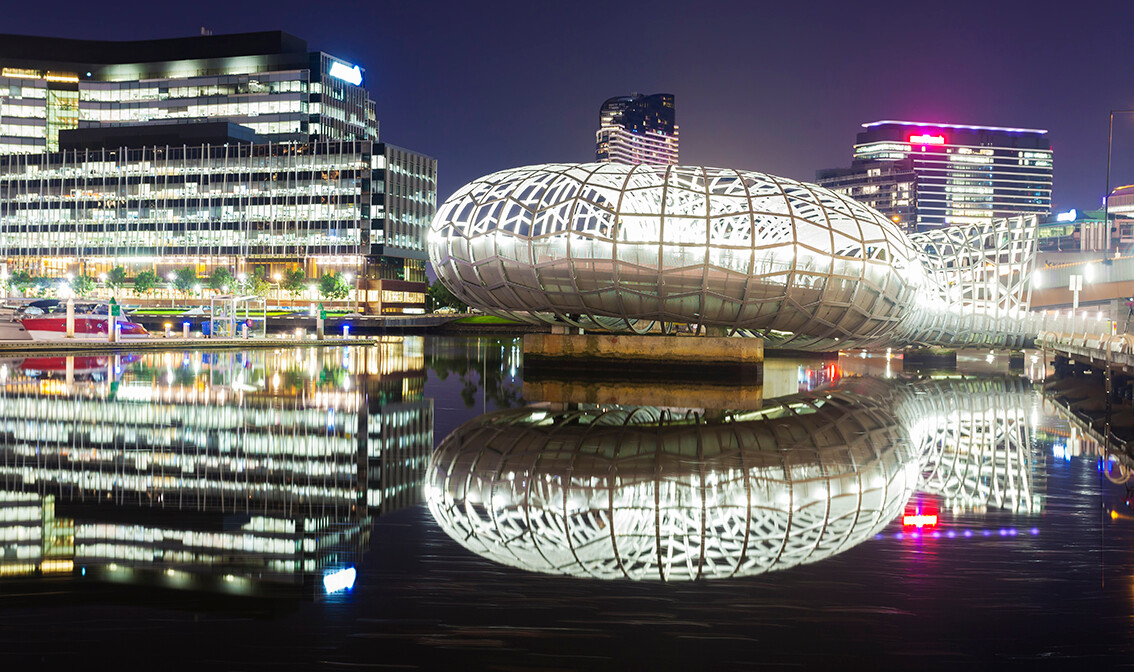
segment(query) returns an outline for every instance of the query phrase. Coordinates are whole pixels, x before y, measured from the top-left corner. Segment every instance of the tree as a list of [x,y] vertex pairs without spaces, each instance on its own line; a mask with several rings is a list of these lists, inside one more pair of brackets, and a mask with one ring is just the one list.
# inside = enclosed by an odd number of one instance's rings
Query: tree
[[293,300],[307,289],[307,279],[304,270],[300,269],[286,271],[281,284],[282,289],[292,295]]
[[94,279],[86,275],[80,275],[71,282],[71,290],[76,296],[85,297],[91,294],[96,289],[96,283]]
[[271,283],[266,279],[267,270],[262,265],[254,268],[252,273],[246,280],[244,284],[244,291],[257,296],[266,296],[271,287]]
[[434,311],[442,307],[451,307],[462,311],[467,310],[468,306],[458,298],[444,285],[440,281],[436,281],[427,288],[427,310]]
[[59,279],[45,276],[36,276],[31,280],[35,295],[39,297],[44,297],[48,296],[56,290],[58,285]]
[[235,279],[231,272],[226,267],[217,267],[209,277],[208,283],[210,288],[216,291],[225,291],[226,287],[230,289],[235,288]]
[[127,280],[127,274],[126,269],[120,265],[112,268],[107,274],[105,284],[113,290],[116,290],[124,285]]
[[324,298],[333,300],[340,299],[346,299],[349,295],[350,289],[349,285],[342,280],[341,275],[333,272],[323,273],[318,284],[319,294]]
[[17,271],[10,276],[9,282],[11,286],[23,294],[33,285],[33,277],[27,271]]
[[173,287],[183,295],[188,295],[193,291],[193,287],[198,284],[198,280],[195,269],[187,267],[176,270],[173,282]]
[[137,294],[143,296],[152,293],[157,287],[160,281],[158,275],[153,270],[147,270],[139,273],[134,279],[134,289]]

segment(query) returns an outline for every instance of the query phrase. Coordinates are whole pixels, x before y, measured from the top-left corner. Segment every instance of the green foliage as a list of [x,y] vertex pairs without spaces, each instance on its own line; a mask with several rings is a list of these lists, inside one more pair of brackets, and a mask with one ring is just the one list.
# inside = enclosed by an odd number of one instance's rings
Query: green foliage
[[185,267],[175,271],[175,277],[173,281],[173,285],[175,289],[184,295],[188,295],[193,289],[194,285],[198,284],[198,280],[195,268]]
[[324,298],[334,300],[347,298],[349,296],[350,286],[342,280],[341,275],[333,272],[323,273],[319,280],[318,287],[320,295]]
[[127,278],[127,274],[126,269],[120,265],[112,268],[107,274],[105,284],[113,290],[116,290],[126,284]]
[[9,285],[13,288],[22,293],[24,293],[33,285],[33,278],[27,271],[17,271],[10,276],[9,281]]
[[44,276],[35,276],[31,281],[33,292],[35,296],[42,297],[52,296],[56,291],[62,279]]
[[71,290],[76,296],[85,297],[91,294],[97,287],[95,280],[87,275],[80,275],[71,282]]
[[228,287],[230,291],[235,288],[236,283],[233,275],[226,267],[217,267],[209,277],[208,286],[212,289],[218,291],[224,291],[224,287]]
[[139,273],[134,279],[134,289],[137,294],[144,296],[153,292],[157,287],[160,281],[158,276],[153,270],[147,270]]
[[262,297],[267,295],[271,287],[271,283],[266,279],[266,268],[262,266],[254,267],[251,275],[247,277],[241,287],[242,292]]
[[287,271],[284,275],[281,284],[282,289],[292,295],[293,299],[306,290],[307,284],[307,279],[304,270],[300,269]]
[[451,307],[463,311],[468,310],[468,305],[463,302],[459,299],[446,287],[440,281],[436,281],[428,287],[426,294],[426,308],[431,312],[443,307]]

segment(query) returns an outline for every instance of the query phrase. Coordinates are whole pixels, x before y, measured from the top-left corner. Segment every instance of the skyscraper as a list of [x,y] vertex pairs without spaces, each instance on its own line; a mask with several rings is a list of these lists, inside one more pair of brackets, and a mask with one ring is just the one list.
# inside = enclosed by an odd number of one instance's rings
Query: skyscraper
[[635,93],[630,96],[613,97],[604,102],[600,109],[600,127],[596,134],[596,162],[607,163],[673,165],[678,163],[678,127],[675,121],[674,95],[662,93],[649,95]]
[[818,170],[816,182],[872,207],[912,232],[956,224],[987,223],[993,219],[1027,213],[1047,214],[1051,208],[1052,152],[1046,130],[886,120],[862,124],[865,131],[858,133],[851,168]]

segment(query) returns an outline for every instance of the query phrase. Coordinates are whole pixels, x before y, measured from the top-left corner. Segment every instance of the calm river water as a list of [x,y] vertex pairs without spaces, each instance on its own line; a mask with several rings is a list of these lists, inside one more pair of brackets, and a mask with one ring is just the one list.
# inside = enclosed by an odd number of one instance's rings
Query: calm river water
[[1057,668],[1128,665],[1134,646],[1134,522],[1126,459],[1111,455],[1087,426],[1043,395],[1044,368],[1028,357],[1023,372],[994,357],[974,357],[950,371],[915,371],[883,353],[826,360],[768,360],[761,379],[731,386],[649,372],[639,378],[600,373],[566,379],[524,370],[518,339],[390,337],[370,347],[0,360],[0,645],[7,669],[80,668],[97,661],[153,669],[485,669],[502,670],[858,668]]

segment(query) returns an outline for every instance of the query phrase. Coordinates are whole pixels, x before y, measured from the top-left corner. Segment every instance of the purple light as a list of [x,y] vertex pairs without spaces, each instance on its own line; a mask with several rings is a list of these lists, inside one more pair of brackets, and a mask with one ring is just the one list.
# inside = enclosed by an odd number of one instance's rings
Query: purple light
[[986,537],[990,537],[991,535],[991,531],[986,529],[987,530],[983,530],[982,534]]
[[999,531],[1000,536],[1007,536],[1008,532],[1006,529],[1002,528]]
[[964,535],[967,539],[968,538],[972,537],[972,531],[970,530],[966,530],[964,531]]
[[949,530],[946,534],[947,537],[951,539],[955,538],[956,534],[953,530]]
[[899,532],[897,533],[895,533],[894,538],[897,539],[903,539],[904,537],[903,533]]
[[1037,535],[1040,533],[1039,532],[1038,528],[1033,527],[1032,529],[1031,527],[1030,533],[1033,535]]
[[939,531],[934,531],[932,534],[933,538],[940,538],[941,535]]
[[1017,536],[1017,530],[1014,528],[1010,528],[1008,531],[1009,536]]

